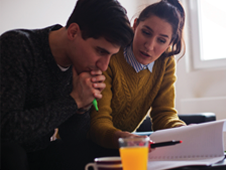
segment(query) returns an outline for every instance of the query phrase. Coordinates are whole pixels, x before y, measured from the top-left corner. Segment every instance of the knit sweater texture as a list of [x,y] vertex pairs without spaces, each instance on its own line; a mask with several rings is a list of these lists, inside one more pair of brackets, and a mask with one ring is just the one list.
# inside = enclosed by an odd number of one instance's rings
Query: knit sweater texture
[[55,25],[43,29],[31,30],[22,29],[9,31],[1,35],[0,39],[1,55],[1,64],[0,68],[1,78],[1,97],[0,101],[1,105],[1,141],[10,142],[12,141],[18,143],[24,147],[26,151],[35,151],[46,147],[50,142],[50,137],[52,136],[54,128],[56,128],[65,121],[77,111],[77,105],[70,95],[72,87],[72,72],[71,68],[64,72],[61,71],[57,65],[51,52],[49,45],[49,32],[63,27],[59,25]]
[[175,127],[176,126],[185,125],[185,123],[178,118],[177,112],[174,107],[175,103],[175,85],[176,77],[175,73],[176,69],[175,57],[161,57],[156,60],[152,72],[147,69],[143,70],[138,73],[135,72],[134,68],[127,63],[123,55],[123,50],[120,50],[120,52],[112,57],[108,69],[104,74],[106,77],[106,88],[102,91],[103,98],[98,101],[99,108],[98,112],[93,109],[91,113],[91,127],[89,133],[89,137],[94,141],[104,147],[111,148],[115,148],[113,141],[113,134],[117,131],[126,131],[131,132],[135,131],[145,117],[149,109],[151,108],[150,115],[153,125],[153,129],[156,130]]

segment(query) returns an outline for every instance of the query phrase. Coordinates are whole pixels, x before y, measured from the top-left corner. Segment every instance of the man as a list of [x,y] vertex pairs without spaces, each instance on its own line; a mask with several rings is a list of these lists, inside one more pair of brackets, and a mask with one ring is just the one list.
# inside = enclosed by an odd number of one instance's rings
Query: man
[[98,99],[102,98],[101,92],[105,87],[104,82],[105,78],[102,74],[107,68],[111,56],[119,51],[119,48],[128,44],[132,40],[133,34],[124,8],[115,0],[78,0],[74,10],[71,15],[65,27],[58,25],[54,25],[43,29],[31,30],[15,30],[9,31],[1,35],[0,39],[1,53],[1,143],[2,169],[49,169],[61,169],[59,154],[61,149],[61,143],[55,141],[51,143],[50,138],[53,135],[54,129],[58,127],[71,117],[82,119],[81,114],[88,110],[92,104],[94,98]]

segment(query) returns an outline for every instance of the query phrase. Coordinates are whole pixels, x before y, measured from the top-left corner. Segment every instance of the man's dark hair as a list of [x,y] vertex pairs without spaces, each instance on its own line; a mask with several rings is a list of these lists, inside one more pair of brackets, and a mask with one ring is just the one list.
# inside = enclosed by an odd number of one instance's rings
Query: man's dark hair
[[104,37],[108,41],[113,44],[118,45],[123,47],[127,45],[132,41],[133,37],[133,31],[130,25],[125,8],[123,8],[117,0],[78,0],[74,9],[66,24],[67,29],[71,23],[77,23],[82,31],[82,35],[83,39],[92,38],[98,39],[96,38]]

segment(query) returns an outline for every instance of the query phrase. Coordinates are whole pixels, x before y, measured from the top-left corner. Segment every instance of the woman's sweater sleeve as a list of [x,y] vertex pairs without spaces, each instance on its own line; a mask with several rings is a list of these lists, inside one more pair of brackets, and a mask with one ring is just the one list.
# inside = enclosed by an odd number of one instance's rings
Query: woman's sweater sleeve
[[105,84],[106,82],[106,88],[103,90],[102,95],[103,93],[103,98],[98,101],[99,110],[98,112],[93,109],[91,111],[91,125],[89,133],[89,137],[95,142],[100,145],[104,147],[110,148],[114,148],[117,146],[114,146],[113,141],[113,136],[115,132],[120,130],[114,127],[111,114],[112,112],[111,106],[112,94],[111,85],[112,87],[112,78],[113,80],[111,69],[109,66],[107,70],[104,74],[106,77]]
[[177,111],[175,108],[175,92],[176,72],[176,61],[174,57],[169,57],[169,58],[165,60],[165,66],[160,70],[163,72],[162,77],[162,81],[157,95],[153,103],[151,112],[150,112],[153,124],[153,130],[157,130],[161,129],[170,128],[178,126],[185,125],[185,123],[178,118]]

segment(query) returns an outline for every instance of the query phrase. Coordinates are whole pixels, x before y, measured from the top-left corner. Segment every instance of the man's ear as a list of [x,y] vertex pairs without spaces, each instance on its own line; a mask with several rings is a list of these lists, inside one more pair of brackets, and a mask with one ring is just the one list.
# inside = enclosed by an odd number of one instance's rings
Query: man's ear
[[80,28],[78,24],[76,23],[71,23],[67,29],[67,35],[69,39],[70,40],[74,40],[80,33]]
[[134,33],[137,27],[137,18],[134,19],[133,28]]

